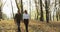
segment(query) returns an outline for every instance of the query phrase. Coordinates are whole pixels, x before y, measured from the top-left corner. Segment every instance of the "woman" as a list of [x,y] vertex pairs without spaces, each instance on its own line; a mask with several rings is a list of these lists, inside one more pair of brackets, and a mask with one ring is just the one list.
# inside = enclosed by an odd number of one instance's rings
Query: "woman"
[[25,10],[23,14],[23,18],[26,29],[26,32],[28,32],[28,28],[29,20],[29,13],[28,15],[27,10]]

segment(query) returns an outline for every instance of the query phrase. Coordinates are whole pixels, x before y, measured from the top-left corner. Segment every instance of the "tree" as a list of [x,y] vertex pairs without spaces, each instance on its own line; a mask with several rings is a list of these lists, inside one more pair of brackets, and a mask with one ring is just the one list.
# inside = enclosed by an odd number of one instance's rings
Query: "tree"
[[[15,0],[17,8],[18,8],[18,11],[22,11],[21,12],[23,15],[23,4],[22,0],[21,1],[17,0]],[[16,2],[19,1],[19,3]],[[19,6],[20,3],[20,8]],[[20,10],[20,9],[21,9],[22,10]]]
[[2,4],[1,0],[0,1],[0,19],[2,19],[2,10],[1,12],[2,6],[1,8]]
[[36,4],[38,4],[36,0],[34,0],[35,2],[36,9],[37,15],[37,20],[38,18],[38,12],[39,14],[38,9],[38,5]]
[[[60,0],[59,1],[59,13],[60,11]],[[60,12],[59,14],[59,20],[60,18]]]
[[[59,19],[58,19],[60,11],[59,13],[59,8],[56,12],[56,17],[58,22]],[[57,9],[56,4],[57,6],[56,0],[55,1],[55,11]]]
[[29,0],[29,4],[30,16],[30,20],[31,18],[31,0]]
[[2,3],[2,0],[0,0],[0,19],[2,19],[2,9],[6,3],[6,2],[7,0],[5,2],[5,3]]
[[21,1],[21,12],[23,15],[23,4],[22,0]]
[[10,0],[12,9],[13,18],[14,18],[14,14],[13,9],[12,1]]
[[49,16],[48,5],[47,0],[45,0],[45,4],[46,16],[46,20],[48,24],[49,22]]
[[47,3],[49,15],[49,20],[51,20],[51,14],[50,7],[51,9],[50,4],[50,0],[47,0]]
[[54,12],[56,11],[56,7],[57,3],[56,5],[56,0],[55,1],[55,2],[53,14],[53,22],[54,20]]
[[[23,2],[22,1],[24,0],[19,0],[15,0],[16,4],[17,7],[20,12],[21,10],[21,14],[24,14],[23,13]],[[17,1],[18,1],[20,2],[18,3]],[[20,7],[19,5],[20,4]],[[22,15],[22,16],[23,16],[24,15]]]
[[40,8],[41,14],[40,21],[44,21],[43,15],[42,4],[42,0],[40,0]]
[[17,8],[19,9],[17,10],[20,10],[18,5],[17,0],[15,0]]

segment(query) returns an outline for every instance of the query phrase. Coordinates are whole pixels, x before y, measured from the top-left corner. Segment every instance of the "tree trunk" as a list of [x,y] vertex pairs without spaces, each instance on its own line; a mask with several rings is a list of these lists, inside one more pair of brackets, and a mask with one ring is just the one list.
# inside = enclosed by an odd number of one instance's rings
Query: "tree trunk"
[[30,20],[31,18],[31,0],[29,0],[29,4],[30,16]]
[[53,14],[53,22],[54,20],[54,13],[56,10],[56,0],[55,0],[55,4]]
[[49,13],[48,9],[47,0],[45,0],[45,4],[46,14],[46,20],[48,24],[49,22]]
[[[58,13],[59,15],[58,11],[56,11],[56,16],[58,22]],[[55,11],[57,9],[56,7],[57,3],[56,5],[56,0],[55,1]]]
[[13,19],[14,17],[14,13],[13,9],[12,0],[10,0],[12,9]]
[[58,11],[56,11],[56,16],[58,22]]
[[0,6],[0,19],[2,19],[2,15],[1,8]]
[[47,3],[49,15],[49,19],[51,22],[51,16],[50,5],[50,0],[48,0]]
[[[23,4],[22,0],[20,1],[21,5],[21,13],[23,17]],[[17,1],[18,0],[15,0],[17,8],[18,8],[18,11],[20,11]]]
[[23,15],[23,4],[22,0],[21,1],[21,12]]
[[[21,14],[22,14],[22,16],[23,16],[23,3],[22,0],[21,0]],[[23,18],[23,17],[22,18]]]
[[[23,4],[22,0],[20,1],[21,7],[21,12],[23,15]],[[20,12],[20,9],[18,5],[17,0],[15,0],[16,4],[17,7]]]
[[[60,0],[59,1],[59,13],[60,11]],[[59,14],[59,20],[60,18],[60,12]]]
[[50,22],[51,20],[51,11],[50,13]]
[[0,19],[2,19],[2,4],[1,0],[0,1]]
[[36,0],[35,1],[35,3],[37,15],[37,21],[38,19],[38,12],[39,14],[38,9],[37,3],[38,4]]
[[19,9],[17,10],[20,10],[18,5],[17,0],[15,0],[17,8]]
[[42,4],[42,0],[40,0],[40,8],[41,14],[40,21],[44,21],[43,15]]
[[2,9],[6,3],[6,2],[7,0],[5,2],[5,3],[2,3],[2,0],[0,0],[0,19],[3,19],[3,14],[2,16],[3,12],[2,14]]

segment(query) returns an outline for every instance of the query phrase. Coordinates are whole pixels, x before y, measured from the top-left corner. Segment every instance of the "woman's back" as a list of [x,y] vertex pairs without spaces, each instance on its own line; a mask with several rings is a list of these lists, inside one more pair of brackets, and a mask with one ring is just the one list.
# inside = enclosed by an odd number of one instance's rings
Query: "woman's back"
[[29,14],[24,13],[23,15],[23,19],[29,19]]

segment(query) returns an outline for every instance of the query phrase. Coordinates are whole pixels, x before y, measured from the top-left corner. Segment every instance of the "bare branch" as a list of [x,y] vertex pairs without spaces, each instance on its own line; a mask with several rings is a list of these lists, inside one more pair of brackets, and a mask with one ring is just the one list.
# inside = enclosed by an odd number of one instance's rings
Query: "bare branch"
[[6,4],[7,0],[6,0],[4,4],[1,6],[4,6]]
[[19,8],[17,2],[17,0],[15,0],[16,5],[19,10]]

